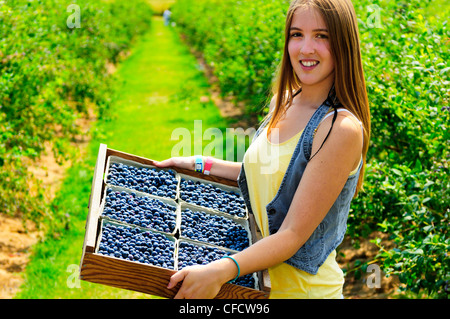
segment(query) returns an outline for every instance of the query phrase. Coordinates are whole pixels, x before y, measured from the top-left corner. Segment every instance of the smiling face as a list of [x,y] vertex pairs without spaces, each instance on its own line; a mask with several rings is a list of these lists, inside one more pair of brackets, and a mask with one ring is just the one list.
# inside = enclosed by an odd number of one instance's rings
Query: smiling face
[[289,37],[288,50],[291,63],[294,70],[301,83],[303,90],[307,87],[329,86],[333,83],[334,77],[334,63],[332,54],[330,48],[329,38],[326,25],[323,19],[316,9],[312,8],[298,8],[294,13],[289,32]]

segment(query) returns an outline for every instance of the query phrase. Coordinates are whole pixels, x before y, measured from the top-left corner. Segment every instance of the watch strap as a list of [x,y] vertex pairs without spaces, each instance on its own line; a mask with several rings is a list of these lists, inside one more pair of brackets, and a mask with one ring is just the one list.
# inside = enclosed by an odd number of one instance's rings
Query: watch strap
[[202,156],[197,155],[196,157],[195,155],[195,171],[198,172],[202,173],[203,171],[203,161]]

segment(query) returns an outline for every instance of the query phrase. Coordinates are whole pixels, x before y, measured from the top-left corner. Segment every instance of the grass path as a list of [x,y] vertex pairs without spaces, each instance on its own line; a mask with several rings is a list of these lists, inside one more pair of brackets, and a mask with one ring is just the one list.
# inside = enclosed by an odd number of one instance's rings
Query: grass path
[[210,127],[215,127],[224,131],[227,124],[213,103],[201,101],[201,96],[209,96],[207,80],[199,69],[197,61],[180,41],[175,31],[163,25],[162,19],[154,17],[151,29],[136,44],[130,56],[118,67],[117,74],[122,82],[119,87],[118,96],[111,109],[111,120],[96,122],[92,130],[96,132],[88,148],[86,158],[81,159],[70,168],[53,206],[70,216],[70,226],[57,240],[49,238],[34,247],[32,256],[24,274],[24,284],[15,298],[151,298],[151,296],[77,280],[85,227],[92,176],[98,149],[99,143],[105,143],[111,148],[158,160],[169,158],[173,147],[179,141],[171,139],[172,132],[177,128],[186,128],[193,133],[195,119],[202,119],[203,131]]

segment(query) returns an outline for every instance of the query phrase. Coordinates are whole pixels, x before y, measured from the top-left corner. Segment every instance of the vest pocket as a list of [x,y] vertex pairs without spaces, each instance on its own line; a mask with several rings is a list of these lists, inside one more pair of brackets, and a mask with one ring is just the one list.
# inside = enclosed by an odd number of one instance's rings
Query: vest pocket
[[324,232],[325,226],[323,222],[319,224],[319,225],[310,237],[301,248],[303,260],[313,262],[319,258],[323,253],[325,244],[324,241]]

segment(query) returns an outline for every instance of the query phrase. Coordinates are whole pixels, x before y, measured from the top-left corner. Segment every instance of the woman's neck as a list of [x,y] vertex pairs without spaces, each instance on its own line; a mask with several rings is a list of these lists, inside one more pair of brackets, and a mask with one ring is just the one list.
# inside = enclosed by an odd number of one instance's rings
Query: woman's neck
[[326,100],[334,82],[328,81],[327,82],[318,84],[314,86],[302,85],[302,90],[298,97],[298,102],[301,106],[317,108]]

